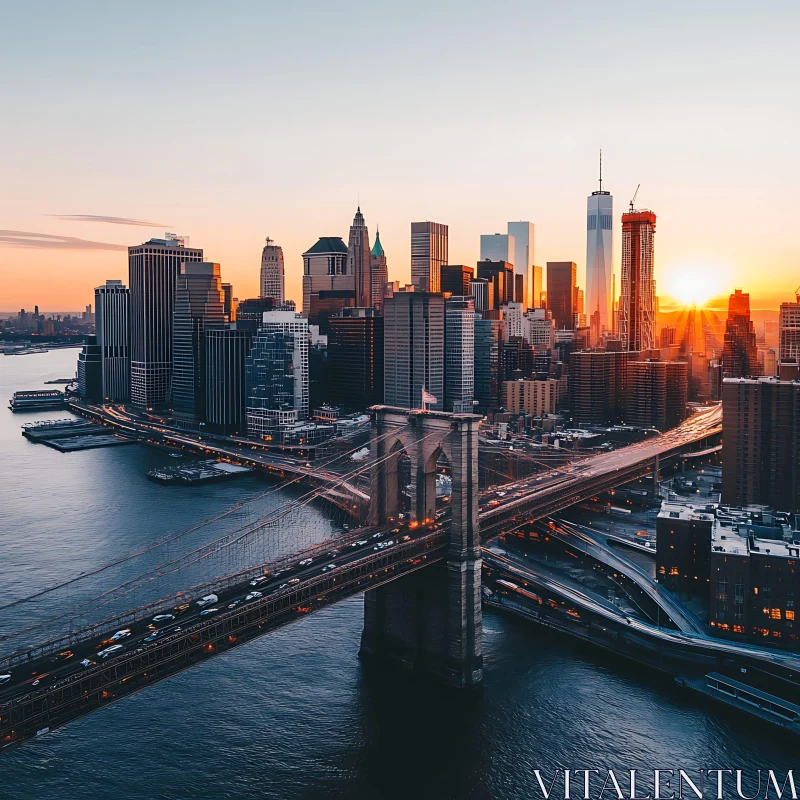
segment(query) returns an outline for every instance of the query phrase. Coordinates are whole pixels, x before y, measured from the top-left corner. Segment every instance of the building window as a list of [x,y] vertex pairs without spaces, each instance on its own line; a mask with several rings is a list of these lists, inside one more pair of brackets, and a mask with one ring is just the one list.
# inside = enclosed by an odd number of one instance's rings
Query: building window
[[781,609],[779,608],[773,608],[771,609],[770,618],[772,619],[779,620],[782,618]]

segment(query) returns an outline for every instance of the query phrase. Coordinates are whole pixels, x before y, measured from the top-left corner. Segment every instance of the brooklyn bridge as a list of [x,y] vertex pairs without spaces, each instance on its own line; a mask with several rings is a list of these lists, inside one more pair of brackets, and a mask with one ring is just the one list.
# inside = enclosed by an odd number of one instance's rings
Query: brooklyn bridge
[[[248,521],[208,543],[183,550],[179,534],[168,556],[144,569],[135,568],[135,553],[108,566],[124,573],[123,582],[22,630],[0,634],[0,735],[2,749],[52,729],[346,597],[364,593],[364,621],[360,655],[425,673],[456,689],[476,688],[483,679],[481,582],[483,548],[494,538],[556,513],[595,494],[650,475],[657,481],[660,467],[669,460],[716,447],[721,430],[721,408],[702,409],[672,431],[605,453],[574,457],[555,466],[538,462],[535,474],[479,491],[479,454],[483,449],[477,415],[372,407],[368,457],[353,462],[352,451],[313,464],[253,451],[244,443],[203,441],[206,452],[273,470],[280,481],[273,491],[303,485],[267,517]],[[313,501],[332,503],[345,522],[339,535],[313,544],[298,534],[290,553],[264,560],[262,542],[276,526],[291,527],[292,512]],[[108,408],[94,412],[97,419],[169,446],[197,445],[196,439]],[[216,578],[166,593],[158,591],[167,575],[173,582],[201,561]],[[83,576],[65,576],[62,582],[11,602],[2,608],[34,606],[47,593],[81,581]],[[449,501],[437,504],[437,474],[444,466],[452,481]],[[125,598],[147,599],[128,610]]]

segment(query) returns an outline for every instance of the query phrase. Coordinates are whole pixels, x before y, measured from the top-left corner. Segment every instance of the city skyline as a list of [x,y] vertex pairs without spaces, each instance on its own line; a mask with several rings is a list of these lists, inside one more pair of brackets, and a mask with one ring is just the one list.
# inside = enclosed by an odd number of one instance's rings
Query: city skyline
[[[699,299],[693,276],[702,275],[703,294],[725,297],[737,286],[750,290],[754,308],[776,307],[797,285],[790,217],[798,168],[791,139],[798,112],[781,100],[790,90],[793,10],[766,15],[694,13],[690,32],[679,14],[653,11],[634,19],[622,10],[609,10],[603,24],[606,84],[617,88],[587,102],[583,86],[597,30],[588,17],[537,11],[508,3],[516,22],[510,30],[501,11],[489,19],[467,4],[456,18],[427,8],[434,48],[419,40],[412,13],[383,10],[359,21],[370,44],[358,60],[321,45],[326,35],[344,32],[348,14],[311,20],[292,9],[280,9],[268,21],[280,40],[277,51],[258,55],[258,23],[233,9],[228,26],[209,26],[208,14],[165,10],[159,30],[146,25],[145,15],[114,26],[117,10],[95,17],[82,9],[53,9],[53,25],[42,32],[23,8],[14,9],[5,21],[3,62],[26,61],[26,71],[1,91],[16,115],[3,132],[14,157],[0,207],[4,222],[0,243],[5,263],[0,309],[83,307],[106,279],[125,279],[124,250],[143,238],[138,228],[152,221],[148,236],[183,233],[220,263],[239,297],[258,296],[258,273],[253,265],[268,233],[284,247],[287,297],[300,301],[301,253],[319,236],[345,236],[359,200],[369,224],[380,225],[383,245],[391,255],[390,280],[410,281],[409,222],[427,218],[449,225],[450,263],[476,263],[481,232],[505,229],[505,220],[528,219],[536,225],[537,262],[573,260],[578,264],[578,284],[585,287],[585,194],[596,173],[597,150],[604,150],[604,183],[622,209],[641,182],[639,201],[659,214],[659,243],[655,274],[661,298]],[[381,98],[353,114],[334,109],[323,137],[312,120],[321,98],[344,89],[357,76],[364,95]],[[521,91],[530,99],[511,125],[475,124],[483,100],[497,107]],[[638,102],[623,90],[632,62],[647,71],[651,109],[632,126],[626,123]],[[418,73],[437,86],[438,113],[419,138],[414,120],[430,98],[408,91]],[[479,43],[502,51],[491,65],[478,62],[453,70],[453,57]],[[213,43],[224,69],[191,58],[197,39]],[[544,69],[567,36],[574,58],[555,73]],[[131,121],[130,100],[169,110]],[[390,23],[397,34],[389,50],[377,32]],[[769,49],[739,45],[762,38],[771,42]],[[47,121],[53,111],[59,114],[58,136]],[[456,125],[463,132],[455,144],[448,134]],[[617,246],[612,260],[618,276],[621,255]],[[170,33],[178,27],[187,34],[176,43]],[[741,123],[742,106],[754,122]],[[149,68],[139,72],[143,53]]]

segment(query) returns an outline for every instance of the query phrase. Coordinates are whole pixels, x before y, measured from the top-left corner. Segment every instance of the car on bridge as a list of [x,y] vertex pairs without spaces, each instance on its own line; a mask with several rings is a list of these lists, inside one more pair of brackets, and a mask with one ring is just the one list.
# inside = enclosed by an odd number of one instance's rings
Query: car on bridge
[[111,655],[118,652],[123,650],[125,648],[121,645],[113,645],[102,650],[97,653],[97,657],[100,658],[105,659]]
[[209,608],[211,609],[206,609],[201,612],[200,615],[201,617],[209,615],[213,613],[217,613],[221,610],[218,608]]
[[262,597],[263,595],[262,593],[257,591],[253,591],[246,596],[245,599],[246,602],[254,600]]
[[6,683],[8,683],[12,680],[12,676],[9,672],[5,674],[0,674],[0,685],[2,685]]
[[210,594],[203,597],[196,601],[196,604],[201,607],[207,606],[217,602],[219,597],[215,594]]
[[110,638],[110,641],[115,642],[127,637],[132,633],[130,629],[122,629],[113,634]]
[[268,573],[257,577],[250,581],[250,586],[254,587],[270,579],[271,575]]
[[171,614],[160,614],[153,617],[152,621],[156,623],[175,619],[175,616]]
[[313,563],[313,559],[311,558],[301,560],[298,564],[298,566],[303,567],[307,566]]

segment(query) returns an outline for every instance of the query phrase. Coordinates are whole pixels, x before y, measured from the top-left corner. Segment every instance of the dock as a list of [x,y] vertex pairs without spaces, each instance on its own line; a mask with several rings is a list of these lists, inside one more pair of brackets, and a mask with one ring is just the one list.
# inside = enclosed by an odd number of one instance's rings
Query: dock
[[33,442],[42,444],[62,452],[71,452],[90,449],[136,443],[137,440],[110,430],[106,427],[84,419],[61,419],[27,424],[23,426],[22,435]]
[[171,465],[153,469],[147,473],[149,479],[159,483],[168,484],[193,485],[228,480],[248,474],[255,473],[253,468],[236,465],[225,462],[218,462],[214,460],[206,460],[187,464]]

